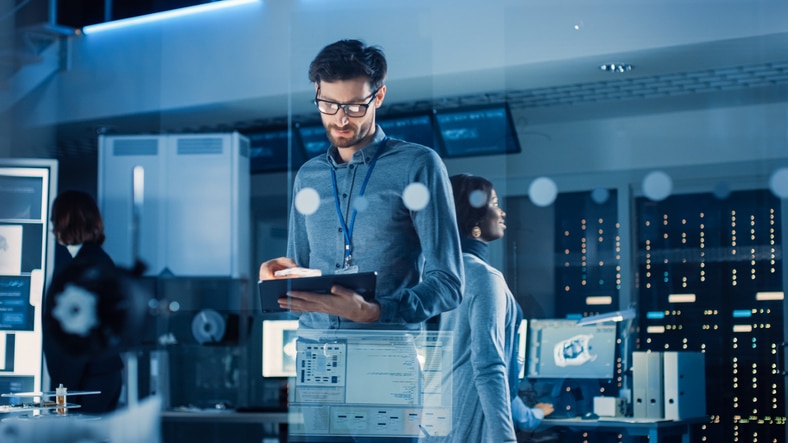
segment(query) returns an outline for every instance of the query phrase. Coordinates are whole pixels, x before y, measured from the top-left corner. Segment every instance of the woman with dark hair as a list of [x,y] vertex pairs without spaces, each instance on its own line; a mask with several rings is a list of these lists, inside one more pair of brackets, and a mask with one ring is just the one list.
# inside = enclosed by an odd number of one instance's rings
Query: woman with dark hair
[[89,249],[96,249],[101,252],[95,255],[106,264],[114,264],[111,259],[101,248],[105,238],[103,220],[97,205],[91,196],[83,191],[63,191],[54,201],[51,210],[51,219],[53,226],[53,231],[59,244],[67,247],[73,258],[82,245],[87,244]]
[[[450,177],[452,185],[465,269],[465,283],[462,302],[458,308],[441,314],[441,330],[453,332],[453,363],[452,368],[453,398],[452,431],[449,440],[453,442],[517,442],[515,430],[522,421],[522,416],[513,419],[511,402],[520,400],[510,377],[518,363],[515,357],[516,330],[521,316],[519,307],[501,272],[487,263],[488,243],[503,237],[506,226],[504,221],[506,214],[499,206],[496,192],[491,182],[484,178],[467,174],[460,174]],[[529,409],[516,408],[521,414],[534,413]]]
[[[117,407],[121,392],[123,363],[118,352],[98,355],[75,355],[59,344],[54,334],[62,333],[50,327],[51,322],[43,321],[43,347],[52,390],[62,384],[69,391],[101,391],[100,394],[68,397],[69,402],[81,405],[79,413],[102,413],[112,411]],[[51,218],[54,234],[58,243],[67,249],[72,259],[54,272],[53,284],[69,280],[69,273],[79,270],[93,269],[111,274],[115,269],[114,262],[102,248],[105,237],[102,217],[94,199],[86,192],[69,190],[58,195],[52,205]],[[50,291],[45,299],[44,314],[63,320],[64,316],[70,316],[69,320],[74,318],[73,313],[64,313],[57,304],[61,294]],[[69,331],[78,335],[87,335],[92,327],[90,321],[83,321],[84,331]]]

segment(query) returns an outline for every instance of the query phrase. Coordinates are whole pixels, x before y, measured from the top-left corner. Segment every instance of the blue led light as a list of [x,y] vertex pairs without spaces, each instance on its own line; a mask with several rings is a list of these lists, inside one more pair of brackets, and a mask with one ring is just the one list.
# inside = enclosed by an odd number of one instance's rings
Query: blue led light
[[647,312],[646,317],[648,319],[663,319],[665,316],[664,312],[660,311],[649,311],[651,312]]
[[188,15],[227,8],[257,2],[260,0],[222,0],[198,5],[130,18],[86,26],[81,30],[85,35],[94,34],[101,32],[124,27],[157,21],[165,20]]
[[733,318],[741,318],[750,317],[753,315],[752,314],[751,310],[734,310],[732,314]]

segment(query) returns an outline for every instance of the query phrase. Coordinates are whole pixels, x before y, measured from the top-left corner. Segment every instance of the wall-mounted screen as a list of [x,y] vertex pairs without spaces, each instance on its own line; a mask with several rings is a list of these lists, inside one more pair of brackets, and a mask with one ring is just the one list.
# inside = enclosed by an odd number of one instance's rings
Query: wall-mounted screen
[[572,379],[609,379],[614,377],[615,372],[617,341],[617,325],[612,322],[583,326],[577,326],[575,320],[561,319],[533,319],[529,322],[526,378]]
[[[430,113],[412,115],[381,117],[377,122],[386,134],[390,137],[424,145],[433,149],[440,153],[440,141],[434,128],[433,121]],[[300,144],[303,148],[307,159],[326,153],[330,145],[324,126],[320,123],[314,124],[297,124],[296,128],[299,138]]]
[[325,154],[330,144],[326,135],[326,131],[323,125],[320,123],[309,125],[305,125],[297,123],[296,126],[296,132],[298,133],[300,141],[306,155],[307,159],[309,159],[321,154]]
[[377,122],[389,138],[390,137],[424,145],[440,152],[438,139],[434,128],[431,114],[420,114],[418,115],[412,115],[380,118]]
[[300,146],[291,135],[292,133],[286,128],[271,130],[266,130],[258,132],[251,132],[243,134],[249,139],[250,149],[250,173],[276,172],[291,170],[297,170],[304,161],[303,154]]
[[296,335],[298,324],[298,320],[294,320],[276,319],[277,320],[263,320],[262,337],[262,373],[263,377],[296,377]]
[[517,153],[521,151],[520,145],[507,104],[498,104],[479,107],[438,110],[434,116],[444,155],[446,158],[469,156]]

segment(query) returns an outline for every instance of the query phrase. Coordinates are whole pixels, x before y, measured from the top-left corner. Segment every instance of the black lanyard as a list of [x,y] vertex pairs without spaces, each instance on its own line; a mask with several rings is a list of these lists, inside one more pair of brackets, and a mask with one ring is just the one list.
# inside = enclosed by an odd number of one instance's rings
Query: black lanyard
[[[344,268],[350,267],[352,258],[352,233],[356,216],[358,211],[355,207],[352,212],[349,226],[346,222],[342,214],[337,184],[336,173],[333,167],[330,168],[337,215],[342,226],[345,240],[344,253]],[[382,145],[375,154],[371,161],[359,192],[359,197],[363,196],[365,192],[367,184],[374,168],[382,147]],[[385,146],[386,139],[381,143]]]

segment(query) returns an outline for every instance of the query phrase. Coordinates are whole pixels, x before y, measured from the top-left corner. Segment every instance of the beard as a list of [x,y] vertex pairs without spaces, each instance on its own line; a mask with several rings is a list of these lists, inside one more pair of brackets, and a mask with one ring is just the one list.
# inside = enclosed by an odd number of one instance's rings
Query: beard
[[[357,127],[349,124],[342,127],[335,125],[328,125],[326,128],[327,137],[332,144],[338,148],[344,148],[353,147],[362,142],[365,137],[369,134],[369,124],[365,125],[363,124]],[[332,132],[333,129],[345,131],[351,131],[350,137],[335,137]]]

